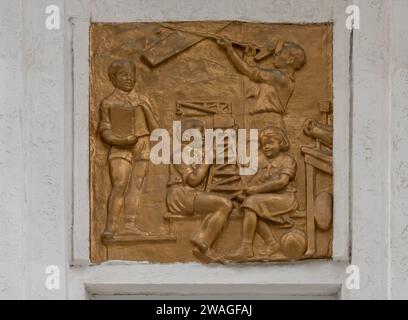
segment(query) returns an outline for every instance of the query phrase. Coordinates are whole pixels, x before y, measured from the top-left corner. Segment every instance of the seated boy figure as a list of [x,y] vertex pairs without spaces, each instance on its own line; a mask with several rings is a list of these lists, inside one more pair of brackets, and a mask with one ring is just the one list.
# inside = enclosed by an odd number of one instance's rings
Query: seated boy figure
[[[204,216],[199,230],[196,235],[191,241],[195,248],[193,252],[197,256],[215,260],[219,258],[211,248],[217,239],[229,217],[233,207],[231,200],[220,194],[204,191],[210,167],[208,164],[171,164],[166,199],[169,211],[173,214],[191,216],[196,214]],[[204,130],[204,125],[202,121],[195,119],[187,119],[182,122],[182,133],[189,129],[198,129],[203,136]],[[185,142],[181,142],[185,149],[190,147]]]
[[296,195],[295,178],[297,167],[295,159],[291,156],[285,153],[289,148],[289,141],[286,135],[282,129],[275,127],[267,127],[261,131],[259,136],[261,153],[259,156],[259,162],[258,171],[253,177],[243,192],[244,196],[243,201],[241,206],[244,210],[243,233],[243,239],[239,248],[236,252],[229,256],[230,259],[246,259],[254,256],[253,247],[254,236],[257,231],[266,243],[267,247],[266,253],[269,257],[279,250],[280,246],[276,240],[270,228],[269,223],[277,224],[283,226],[290,224],[290,219],[286,216],[295,211],[298,206]]
[[[109,79],[115,88],[113,92],[102,101],[100,108],[100,121],[98,130],[102,140],[111,146],[108,157],[110,178],[112,187],[108,201],[107,220],[105,230],[102,236],[104,240],[112,239],[115,233],[146,235],[146,233],[136,226],[135,222],[140,201],[140,195],[146,173],[147,173],[150,150],[150,143],[149,136],[151,131],[159,127],[148,99],[132,92],[136,79],[136,66],[131,60],[116,60],[110,66],[108,70]],[[125,136],[116,133],[112,125],[112,113],[119,109],[126,110],[132,110],[131,124],[134,130]],[[118,224],[123,211],[124,217],[122,227],[118,231]]]

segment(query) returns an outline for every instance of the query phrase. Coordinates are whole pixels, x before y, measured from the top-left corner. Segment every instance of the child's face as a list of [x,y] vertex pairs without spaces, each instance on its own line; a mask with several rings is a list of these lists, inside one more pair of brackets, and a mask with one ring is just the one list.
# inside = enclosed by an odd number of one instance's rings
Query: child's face
[[274,64],[276,68],[283,68],[293,63],[293,59],[294,60],[290,52],[290,50],[284,47],[279,51],[277,52],[276,53],[274,57]]
[[113,83],[115,87],[119,89],[124,91],[129,92],[134,88],[135,84],[135,72],[133,68],[129,66],[125,66],[120,69],[117,72],[113,80]]
[[[204,128],[202,126],[196,125],[194,125],[187,128],[186,127],[182,133],[182,137],[186,130],[192,129],[196,130],[200,133],[202,146],[204,146],[205,137],[204,132]],[[187,144],[191,143],[191,141],[182,141],[182,144]]]
[[268,136],[263,138],[261,142],[262,150],[266,157],[270,158],[274,158],[275,157],[280,153],[281,149],[280,143],[281,141],[280,137],[270,136]]

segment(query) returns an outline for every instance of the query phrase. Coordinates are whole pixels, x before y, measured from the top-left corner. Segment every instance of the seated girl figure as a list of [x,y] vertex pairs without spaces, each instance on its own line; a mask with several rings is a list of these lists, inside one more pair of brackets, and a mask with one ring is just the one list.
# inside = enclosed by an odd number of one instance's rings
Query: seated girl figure
[[227,258],[236,260],[251,258],[254,256],[253,247],[254,238],[257,231],[267,245],[266,255],[270,256],[279,251],[280,247],[270,229],[269,222],[283,226],[290,224],[290,219],[286,216],[296,210],[298,206],[296,195],[296,188],[294,180],[296,175],[297,165],[295,159],[286,153],[289,149],[290,143],[285,133],[282,129],[275,127],[268,127],[261,130],[259,138],[261,152],[259,155],[259,162],[258,171],[249,182],[247,187],[244,188],[241,206],[244,210],[243,233],[243,239],[240,248],[234,253]]

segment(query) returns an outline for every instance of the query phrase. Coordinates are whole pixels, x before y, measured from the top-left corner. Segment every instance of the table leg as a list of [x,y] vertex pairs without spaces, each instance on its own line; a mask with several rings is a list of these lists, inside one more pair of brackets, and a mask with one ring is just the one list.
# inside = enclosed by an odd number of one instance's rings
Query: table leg
[[307,210],[307,247],[306,256],[313,256],[315,253],[315,228],[314,209],[314,205],[315,183],[315,170],[313,166],[309,164],[306,164],[306,188]]

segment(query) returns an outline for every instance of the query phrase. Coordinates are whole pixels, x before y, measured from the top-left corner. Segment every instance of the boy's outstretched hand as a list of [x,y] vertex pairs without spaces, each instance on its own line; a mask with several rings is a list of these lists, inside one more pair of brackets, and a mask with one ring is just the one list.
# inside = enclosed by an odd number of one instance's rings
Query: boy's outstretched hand
[[225,36],[220,36],[222,37],[216,40],[219,45],[226,49],[227,49],[232,47],[232,43],[230,39]]

